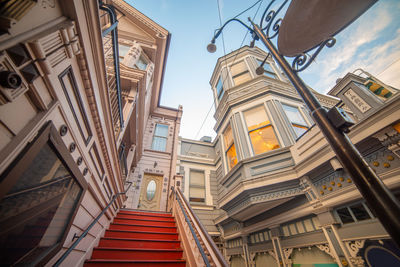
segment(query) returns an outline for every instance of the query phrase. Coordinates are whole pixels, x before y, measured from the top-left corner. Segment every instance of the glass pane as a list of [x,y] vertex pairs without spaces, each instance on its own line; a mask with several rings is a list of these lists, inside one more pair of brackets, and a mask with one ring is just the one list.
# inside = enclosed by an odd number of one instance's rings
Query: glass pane
[[233,78],[234,84],[237,85],[241,84],[251,79],[251,76],[249,72],[244,72],[246,73],[243,73],[234,77]]
[[191,185],[203,186],[204,188],[205,182],[205,175],[203,171],[199,171],[191,170],[190,173],[190,185]]
[[304,126],[294,125],[292,125],[297,137],[299,137],[303,134],[308,130],[308,128]]
[[269,236],[269,232],[267,231],[262,234],[264,234],[264,238],[265,240],[269,240],[270,239]]
[[205,196],[205,189],[203,188],[194,187],[190,187],[190,197],[199,198],[203,198],[204,200]]
[[239,62],[231,66],[231,73],[232,77],[233,77],[244,72],[248,72],[247,66],[246,65],[244,61],[240,61],[242,62]]
[[153,180],[151,180],[148,184],[146,192],[147,200],[151,201],[154,197],[156,192],[156,182]]
[[22,266],[29,265],[34,265],[52,249],[60,243],[81,194],[83,190],[78,184],[72,176],[70,172],[52,149],[49,144],[45,144],[40,150],[33,160],[20,177],[15,177],[16,183],[7,193],[0,202],[0,211],[1,225],[0,246],[2,250],[0,257],[1,263],[8,266],[22,259],[18,264]]
[[346,208],[343,208],[339,209],[336,211],[340,218],[343,224],[350,223],[354,222],[354,220],[349,211],[346,206]]
[[236,151],[234,143],[228,151],[227,151],[226,155],[227,157],[229,170],[234,167],[237,163],[237,158]]
[[222,97],[224,93],[223,88],[223,83],[221,78],[220,76],[216,87],[218,100],[220,100]]
[[260,242],[259,236],[257,233],[255,236],[255,240],[257,243]]
[[304,233],[305,231],[303,224],[303,223],[301,220],[300,222],[296,222],[296,225],[299,233]]
[[250,241],[251,243],[255,243],[254,235],[251,235],[250,237]]
[[119,44],[119,55],[120,57],[124,57],[126,55],[130,48],[130,46]]
[[260,242],[262,242],[264,241],[264,238],[263,233],[259,233],[258,236],[259,234]]
[[[264,74],[272,78],[276,78],[276,77],[275,73],[270,64],[266,62],[263,66],[264,70]],[[258,64],[258,66],[262,66],[261,65],[263,61],[261,60],[257,60]]]
[[307,219],[302,222],[304,222],[305,230],[308,232],[314,231],[315,230],[313,225],[311,219]]
[[166,143],[167,139],[163,137],[160,137],[154,136],[153,140],[152,147],[153,150],[162,151],[166,151]]
[[157,124],[156,126],[155,133],[153,133],[157,136],[166,137],[168,136],[168,125],[161,124]]
[[145,60],[143,56],[140,56],[137,62],[136,63],[136,64],[138,68],[138,69],[142,70],[146,70],[148,64],[147,60]]
[[358,221],[370,219],[370,217],[364,206],[363,207],[362,203],[361,203],[354,205],[350,207],[354,215]]
[[272,128],[272,126],[266,126],[268,127],[261,128],[257,130],[255,130],[249,133],[249,134],[255,155],[268,151],[279,148],[280,147],[278,141]]
[[247,125],[248,131],[250,131],[266,125],[270,124],[270,122],[268,118],[265,110],[263,106],[258,106],[258,107],[248,110],[243,113]]
[[283,108],[284,109],[287,116],[290,121],[291,122],[297,124],[306,126],[307,125],[304,120],[298,108],[282,104]]
[[224,132],[223,135],[224,136],[225,150],[228,149],[233,142],[233,138],[231,126],[229,124],[228,126]]

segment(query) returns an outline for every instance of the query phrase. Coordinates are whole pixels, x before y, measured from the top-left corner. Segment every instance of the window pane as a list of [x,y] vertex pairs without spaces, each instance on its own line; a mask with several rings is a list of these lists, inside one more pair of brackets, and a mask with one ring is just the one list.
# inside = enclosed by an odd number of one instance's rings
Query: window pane
[[142,56],[140,56],[137,62],[136,63],[136,64],[138,68],[138,69],[142,70],[146,70],[148,63],[146,59]]
[[228,151],[227,151],[226,155],[227,157],[229,170],[234,167],[237,163],[237,158],[236,151],[234,143]]
[[298,109],[298,108],[290,106],[283,104],[282,104],[284,111],[285,109],[286,114],[291,122],[297,124],[303,125],[307,125],[304,120],[301,114]]
[[[276,77],[275,73],[270,64],[266,62],[263,66],[264,70],[264,74],[268,76],[268,77],[275,78],[276,78]],[[261,65],[263,61],[261,60],[257,60],[258,64],[258,66],[262,66]]]
[[304,233],[305,231],[302,221],[298,221],[300,222],[296,222],[296,225],[299,233]]
[[193,198],[200,198],[204,199],[205,197],[205,192],[204,188],[190,187],[190,197]]
[[251,79],[251,76],[249,72],[245,72],[245,73],[238,75],[234,77],[233,78],[234,84],[237,85],[241,84]]
[[[56,246],[59,244],[66,230],[69,221],[76,207],[76,204],[83,190],[78,184],[70,172],[50,145],[45,143],[28,166],[24,166],[23,163],[18,163],[15,168],[26,168],[19,177],[15,177],[15,183],[12,187],[0,201],[0,216],[2,223],[0,238],[0,242],[3,252],[0,256],[1,263],[5,266],[14,266],[15,262],[23,258],[17,265],[25,266],[44,256]],[[9,249],[13,247],[19,249]]]
[[255,243],[254,235],[251,235],[250,237],[250,241],[251,243]]
[[255,240],[258,244],[259,241],[260,243],[259,236],[257,233],[255,236]]
[[249,134],[255,155],[268,151],[279,148],[280,147],[274,132],[271,125],[266,127],[255,130],[249,133]]
[[305,133],[308,129],[307,127],[303,126],[296,125],[292,125],[297,137],[298,137]]
[[264,238],[263,233],[260,233],[258,234],[261,242],[265,241],[264,240]]
[[258,107],[248,110],[243,113],[247,125],[248,131],[250,131],[266,125],[270,124],[270,122],[268,118],[265,110],[263,106],[258,106]]
[[291,234],[294,235],[298,233],[295,227],[295,224],[290,224],[289,227]]
[[359,203],[359,204],[354,205],[350,207],[351,209],[351,210],[358,221],[370,219],[370,217],[368,213],[362,204],[363,203]]
[[224,136],[225,150],[229,148],[229,146],[233,143],[233,139],[232,130],[230,125],[228,125],[228,126],[224,132],[223,135]]
[[191,185],[203,186],[204,188],[205,182],[205,176],[203,171],[199,171],[191,170],[190,173],[190,185]]
[[355,221],[354,220],[349,211],[346,206],[346,208],[339,209],[336,211],[340,218],[343,224],[347,223],[351,223]]
[[316,228],[316,229],[320,229],[321,227],[320,223],[317,217],[312,217],[312,219],[313,223]]
[[221,77],[219,77],[218,82],[216,88],[218,100],[220,100],[222,97],[224,93],[223,88],[223,83]]
[[119,44],[119,55],[120,57],[124,57],[126,55],[130,48],[130,46]]
[[303,221],[305,226],[305,230],[308,232],[310,232],[315,230],[313,225],[311,221],[311,219],[307,219]]
[[155,136],[153,138],[152,148],[153,150],[162,151],[166,151],[166,144],[167,139],[163,137],[159,137]]
[[158,136],[167,137],[168,135],[168,125],[161,124],[157,124],[156,127],[155,131],[155,135]]
[[269,240],[270,239],[269,236],[269,232],[267,231],[263,233],[264,235],[265,240]]
[[240,61],[242,62],[239,62],[231,66],[231,73],[232,77],[233,77],[244,72],[247,72],[248,70],[244,61]]

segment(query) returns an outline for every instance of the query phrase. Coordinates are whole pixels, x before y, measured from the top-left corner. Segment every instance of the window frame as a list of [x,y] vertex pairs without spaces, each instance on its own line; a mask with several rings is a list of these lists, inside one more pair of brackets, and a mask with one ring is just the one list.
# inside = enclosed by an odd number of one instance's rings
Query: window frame
[[[168,139],[168,135],[169,125],[160,123],[156,123],[152,140],[151,149],[155,151],[166,152],[167,150]],[[156,137],[159,138],[164,138],[165,140],[165,146],[164,150],[158,150],[153,147],[154,143],[154,141]],[[162,125],[167,127],[167,132],[166,136],[164,136],[156,135],[156,130],[158,125]]]
[[[264,72],[264,74],[267,73],[267,77],[275,79],[279,79],[277,73],[274,69],[274,68],[270,62],[266,61],[263,66]],[[264,60],[262,59],[256,58],[257,66],[261,66],[261,65]],[[265,69],[265,66],[268,65],[272,69],[270,70]],[[271,77],[272,76],[274,77]]]
[[[306,132],[307,132],[310,127],[309,123],[307,122],[306,117],[303,115],[299,106],[289,104],[282,102],[281,101],[282,108],[295,134],[296,139],[301,137]],[[304,121],[304,125],[297,123],[299,122],[294,122],[292,121],[287,113],[287,110],[285,110],[285,106],[287,107],[296,109],[298,113],[303,120]],[[304,129],[303,127],[307,128],[302,134],[298,135],[295,129],[295,127],[299,128]]]
[[[218,101],[218,102],[221,101],[222,98],[225,92],[223,86],[224,83],[222,79],[222,73],[219,77],[215,86],[215,90]],[[218,87],[220,81],[221,83],[221,89],[218,93]]]
[[[344,206],[337,207],[334,211],[335,215],[342,225],[346,225],[350,224],[359,223],[365,221],[371,220],[376,218],[373,214],[369,208],[366,204],[365,201],[360,201],[362,202],[356,202],[348,204]],[[357,204],[361,204],[364,208],[366,212],[370,218],[363,220],[359,220],[354,214],[354,213],[351,208],[352,206],[359,205]],[[353,220],[353,222],[350,222],[344,223],[341,218],[337,211],[341,209],[347,209]]]
[[[235,145],[235,142],[233,134],[233,129],[231,123],[229,122],[227,126],[225,128],[222,134],[222,137],[224,145],[224,153],[225,155],[227,168],[228,172],[237,165],[238,161],[238,158],[237,149]],[[233,146],[235,146],[235,150],[236,162],[231,168],[229,162],[229,158],[227,154]],[[232,137],[232,142],[227,146],[225,139],[226,134],[225,134],[227,130],[230,126]]]
[[[245,129],[247,133],[250,145],[253,155],[257,155],[270,151],[274,150],[274,149],[262,152],[263,153],[256,154],[250,134],[250,133],[264,128],[271,127],[272,130],[276,139],[277,143],[280,146],[276,149],[281,148],[281,143],[278,136],[272,121],[266,107],[265,106],[263,102],[262,104],[254,106],[245,110],[241,111],[242,114],[244,125],[247,128]],[[269,122],[269,124],[263,125],[249,131],[246,119],[245,113],[253,109],[260,108],[258,107],[262,107],[266,115]]]
[[52,121],[48,121],[39,131],[37,136],[20,151],[18,155],[0,176],[0,201],[18,181],[20,176],[24,173],[36,157],[40,151],[45,145],[49,146],[63,164],[66,169],[72,174],[72,178],[76,181],[77,185],[81,187],[82,190],[80,195],[75,204],[75,207],[70,216],[66,225],[64,232],[60,237],[60,240],[57,245],[52,248],[45,254],[41,258],[36,264],[39,265],[43,265],[46,263],[61,250],[70,231],[71,227],[87,189],[88,189],[88,185],[83,175],[79,169],[55,127]]
[[[205,204],[206,202],[206,175],[205,170],[195,169],[189,169],[189,201],[190,203],[199,204]],[[191,200],[191,195],[190,190],[192,187],[195,188],[204,190],[204,197],[203,201],[195,201]],[[192,182],[192,178],[191,173],[194,172],[203,173],[204,185],[205,186],[195,185],[194,185],[190,182]]]

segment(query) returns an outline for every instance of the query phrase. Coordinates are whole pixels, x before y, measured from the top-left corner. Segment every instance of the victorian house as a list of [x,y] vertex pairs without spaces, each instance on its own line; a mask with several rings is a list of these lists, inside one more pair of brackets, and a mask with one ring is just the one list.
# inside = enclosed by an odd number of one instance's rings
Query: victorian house
[[[319,129],[314,123],[306,106],[289,81],[272,59],[268,57],[262,75],[257,75],[256,70],[268,54],[262,50],[245,46],[217,60],[210,82],[216,105],[214,130],[218,133],[215,139],[205,137],[198,141],[179,138],[178,171],[183,178],[182,190],[194,210],[223,252],[231,266],[392,266],[390,262],[400,263],[400,253],[339,162]],[[366,160],[396,197],[400,198],[400,95],[398,91],[362,70],[359,76],[348,72],[326,95],[314,92],[321,104],[328,109],[335,106],[342,108],[355,123],[348,135]]]

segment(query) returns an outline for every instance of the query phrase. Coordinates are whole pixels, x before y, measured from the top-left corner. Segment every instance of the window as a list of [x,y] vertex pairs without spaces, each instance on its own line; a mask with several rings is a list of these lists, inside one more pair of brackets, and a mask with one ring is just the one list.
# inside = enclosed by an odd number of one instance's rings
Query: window
[[147,59],[142,55],[144,54],[141,54],[138,60],[135,65],[135,67],[141,70],[146,70],[148,63]]
[[258,106],[258,107],[248,110],[244,112],[244,116],[247,126],[247,130],[252,144],[253,150],[256,155],[261,153],[275,149],[280,147],[278,141],[276,137],[271,123],[268,118],[265,110],[263,106]]
[[121,44],[117,45],[119,46],[119,57],[122,58],[127,54],[131,47],[131,46]]
[[228,166],[228,170],[232,169],[237,163],[237,161],[238,163],[236,150],[234,142],[233,137],[232,129],[230,125],[228,125],[223,134],[224,138],[225,148],[225,153],[227,160]]
[[22,265],[41,266],[61,249],[87,185],[84,178],[69,153],[53,124],[48,123],[33,142],[27,146],[10,166],[0,177],[0,185],[2,189],[0,193],[0,230],[0,246],[3,252],[0,256],[1,263],[7,266]]
[[192,170],[190,170],[190,179],[189,198],[190,202],[195,202],[204,203],[205,201],[205,176],[204,171]]
[[243,245],[243,241],[242,238],[237,238],[235,239],[229,240],[227,241],[228,247],[229,248],[241,247]]
[[217,97],[219,101],[220,101],[224,94],[223,85],[222,79],[221,76],[220,76],[217,83],[216,87]]
[[162,151],[166,151],[167,140],[168,132],[168,125],[160,124],[156,124],[155,130],[152,143],[152,148],[153,150]]
[[367,220],[375,217],[363,201],[362,203],[358,203],[348,206],[336,209],[336,213],[340,219],[343,225],[344,224]]
[[[264,70],[264,74],[269,77],[272,78],[276,79],[277,77],[275,73],[270,64],[271,63],[265,62],[265,64],[263,66]],[[261,60],[257,59],[258,66],[262,66],[261,65],[263,61],[264,60]]]
[[244,61],[241,61],[241,62],[234,64],[230,67],[232,77],[235,86],[243,83],[251,79],[251,76],[246,65]]
[[298,108],[296,107],[291,106],[283,104],[282,105],[282,106],[288,118],[292,125],[293,129],[296,133],[296,137],[300,137],[302,134],[308,130],[308,126],[300,112]]

